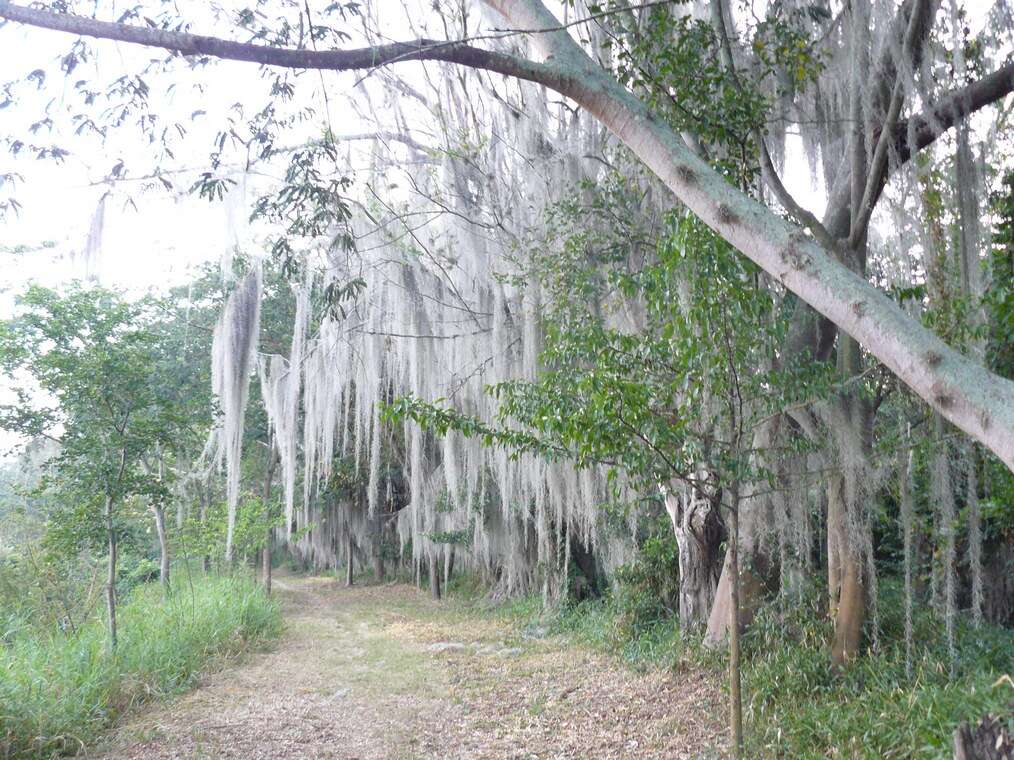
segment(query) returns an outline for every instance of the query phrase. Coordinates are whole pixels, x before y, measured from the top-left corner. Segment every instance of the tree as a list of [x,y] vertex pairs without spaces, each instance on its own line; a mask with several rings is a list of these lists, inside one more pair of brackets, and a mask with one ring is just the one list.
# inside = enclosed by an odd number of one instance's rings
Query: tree
[[[0,426],[30,438],[44,436],[58,442],[58,453],[47,465],[47,473],[40,487],[55,493],[58,513],[50,523],[48,541],[64,550],[105,545],[107,556],[106,600],[110,647],[116,647],[116,591],[118,543],[125,526],[125,510],[135,498],[162,509],[169,497],[168,477],[157,477],[149,464],[173,444],[186,422],[171,397],[163,394],[158,380],[159,334],[153,325],[152,302],[130,303],[111,291],[73,287],[63,294],[33,285],[19,300],[20,315],[0,325],[0,363],[16,385],[17,403],[0,407]],[[164,539],[164,515],[159,538]]]
[[[942,98],[905,122],[898,118],[905,91],[899,64],[882,67],[877,87],[888,95],[872,164],[854,165],[851,202],[831,203],[832,214],[850,221],[846,233],[833,223],[826,229],[806,216],[813,238],[731,184],[692,150],[681,137],[587,54],[540,0],[489,0],[488,4],[514,26],[513,33],[529,34],[544,58],[541,62],[452,40],[418,40],[354,50],[309,50],[240,43],[174,31],[170,23],[161,28],[107,22],[7,3],[0,7],[0,17],[29,25],[166,49],[183,55],[212,57],[301,69],[360,70],[406,61],[439,60],[533,81],[565,95],[593,114],[641,159],[703,221],[782,284],[866,348],[941,415],[995,452],[1010,467],[1014,468],[1014,384],[946,345],[854,270],[855,246],[864,239],[872,209],[888,177],[887,148],[905,161],[973,111],[1002,98],[1014,89],[1014,62]],[[904,38],[903,55],[918,58],[926,30],[931,27],[936,2],[905,2],[892,28],[898,39]],[[865,145],[865,125],[857,123],[854,146]],[[867,20],[852,16],[858,26]]]

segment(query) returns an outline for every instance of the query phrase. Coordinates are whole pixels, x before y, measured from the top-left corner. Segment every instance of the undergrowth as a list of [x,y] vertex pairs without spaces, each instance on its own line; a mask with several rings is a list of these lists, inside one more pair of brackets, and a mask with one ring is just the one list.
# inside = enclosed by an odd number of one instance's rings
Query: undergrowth
[[903,630],[903,601],[895,583],[882,584],[880,606],[882,627],[875,638],[868,629],[866,650],[840,674],[828,665],[828,647],[833,627],[821,611],[816,591],[786,604],[772,603],[763,610],[744,638],[746,695],[752,747],[758,755],[786,757],[949,758],[951,735],[961,720],[976,722],[988,713],[1011,719],[1014,715],[1014,688],[1004,676],[1014,675],[1014,631],[986,625],[976,629],[963,620],[958,626],[954,664],[944,642],[943,623],[931,611],[919,610],[914,617],[914,644],[908,673]]
[[[868,630],[866,650],[845,672],[836,672],[831,666],[828,649],[832,631],[817,588],[791,601],[773,601],[762,609],[744,637],[743,674],[748,756],[788,758],[949,758],[951,735],[961,720],[976,721],[988,713],[1014,719],[1014,688],[1004,676],[1014,675],[1014,631],[984,625],[976,630],[966,623],[959,626],[953,676],[941,621],[929,610],[916,613],[911,675],[907,673],[903,632],[902,599],[895,583],[886,582],[880,592],[880,629],[875,639]],[[674,615],[639,595],[653,593],[645,584],[623,582],[603,598],[567,604],[546,612],[537,596],[507,602],[496,610],[527,632],[563,635],[573,641],[616,655],[635,667],[670,667],[677,677],[691,669],[711,669],[724,683],[725,653],[704,649],[699,634],[683,634]]]
[[238,653],[278,635],[282,625],[279,607],[248,579],[236,577],[193,577],[192,585],[181,576],[176,592],[166,601],[158,584],[145,584],[134,589],[119,611],[120,640],[115,655],[108,652],[106,627],[97,616],[73,633],[32,631],[0,645],[0,757],[45,757],[78,752],[127,711],[144,702],[177,694],[194,684],[199,675],[223,656]]

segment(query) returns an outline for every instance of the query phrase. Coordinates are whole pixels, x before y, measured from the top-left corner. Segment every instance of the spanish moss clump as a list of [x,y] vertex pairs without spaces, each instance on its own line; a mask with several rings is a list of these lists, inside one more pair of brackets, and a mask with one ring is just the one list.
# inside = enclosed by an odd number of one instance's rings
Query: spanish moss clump
[[941,543],[940,559],[942,582],[942,609],[945,625],[946,644],[950,657],[950,666],[953,671],[956,666],[955,630],[957,617],[956,540],[956,511],[951,474],[950,445],[942,433],[944,424],[938,419],[938,432],[933,459],[932,481],[933,495],[937,505],[938,538]]
[[212,388],[220,407],[217,457],[220,462],[224,460],[228,509],[228,530],[226,542],[226,558],[232,560],[232,540],[239,495],[244,424],[251,375],[255,369],[259,334],[261,291],[261,271],[256,266],[240,283],[229,297],[215,327],[212,354]]

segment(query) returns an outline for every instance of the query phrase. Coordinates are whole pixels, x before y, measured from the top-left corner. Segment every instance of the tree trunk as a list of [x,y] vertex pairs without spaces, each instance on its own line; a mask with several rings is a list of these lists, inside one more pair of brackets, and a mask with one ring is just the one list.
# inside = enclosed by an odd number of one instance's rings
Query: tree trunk
[[853,553],[848,551],[843,559],[840,594],[836,611],[831,655],[833,664],[842,668],[858,654],[861,641],[862,628],[865,618],[865,592],[863,584],[861,566]]
[[351,587],[354,585],[354,541],[350,527],[347,539],[346,564],[346,586]]
[[108,555],[106,593],[107,614],[109,629],[109,644],[111,650],[115,650],[117,645],[116,592],[117,548],[117,539],[113,522],[113,499],[107,495],[105,505],[105,516],[108,546]]
[[721,539],[721,527],[713,505],[710,501],[697,497],[675,483],[663,489],[665,506],[670,518],[678,546],[679,580],[679,613],[681,626],[686,629],[697,628],[706,623],[714,600],[721,568],[719,561],[719,546]]
[[984,610],[984,619],[995,625],[1014,627],[1014,533],[1006,537],[1001,536],[986,556],[983,572]]
[[986,716],[974,727],[963,721],[955,731],[952,738],[953,756],[954,760],[1008,760],[1014,756],[1014,740],[1001,719],[994,716]]
[[847,550],[848,542],[846,531],[843,476],[839,473],[835,473],[829,477],[827,485],[827,524],[828,590],[828,615],[833,619],[837,618],[842,586],[843,552]]
[[865,594],[863,584],[862,561],[855,537],[849,535],[847,524],[848,506],[846,502],[844,476],[837,472],[830,475],[828,482],[828,508],[827,531],[829,582],[828,595],[830,616],[834,621],[834,632],[831,650],[832,660],[836,666],[843,666],[858,654],[865,615]]
[[[723,647],[730,636],[730,623],[733,614],[731,557],[727,550],[708,621],[708,625],[703,644],[710,648]],[[738,582],[738,592],[737,615],[741,629],[746,628],[752,621],[763,599],[764,585],[762,578],[750,568],[737,561],[739,568],[737,576]],[[741,543],[738,553],[743,552]],[[759,554],[753,556],[759,559]]]
[[164,593],[168,594],[170,590],[170,557],[165,518],[164,508],[159,504],[153,504],[150,506],[154,516],[155,526],[160,548],[160,580]]
[[740,578],[738,558],[738,544],[739,534],[738,495],[734,486],[731,493],[732,505],[729,518],[730,526],[730,536],[728,553],[731,583],[730,593],[729,628],[730,651],[729,657],[730,693],[730,722],[734,757],[738,758],[742,756],[743,739],[742,724],[742,711],[739,626],[740,614]]
[[264,589],[266,594],[270,595],[272,591],[272,560],[271,556],[272,550],[272,528],[267,528],[265,539],[265,544],[262,550],[262,577]]
[[[858,655],[866,614],[866,596],[864,585],[862,538],[854,533],[863,521],[860,517],[860,500],[874,497],[872,493],[866,493],[864,479],[872,447],[873,408],[857,393],[850,389],[833,400],[829,409],[829,450],[836,453],[840,469],[828,477],[827,533],[829,584],[829,611],[834,621],[834,632],[831,647],[831,660],[838,667],[842,667]],[[850,336],[841,334],[838,341],[837,365],[842,382],[851,388],[862,373],[862,358],[859,344]],[[855,254],[856,261],[861,263],[865,256],[865,246]]]
[[[202,530],[206,529],[207,511],[212,498],[211,473],[209,472],[205,486],[200,489],[199,520],[202,526]],[[206,576],[210,571],[211,565],[210,557],[206,552],[202,557],[201,563],[203,572]]]
[[444,589],[446,590],[449,586],[451,575],[453,570],[455,550],[453,545],[451,545],[446,548],[445,554],[444,575]]
[[383,543],[385,523],[385,517],[381,514],[376,517],[376,528],[374,532],[373,560],[375,581],[379,584],[384,582],[385,578],[385,571],[383,555]]
[[429,573],[431,598],[437,600],[441,600],[441,585],[439,559],[435,553],[431,553],[429,559]]

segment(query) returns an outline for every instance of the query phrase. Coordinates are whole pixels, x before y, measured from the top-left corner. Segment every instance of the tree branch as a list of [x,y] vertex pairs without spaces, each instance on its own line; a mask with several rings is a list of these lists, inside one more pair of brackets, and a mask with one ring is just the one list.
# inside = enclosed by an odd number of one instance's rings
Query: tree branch
[[931,144],[945,132],[967,116],[987,106],[997,102],[1014,92],[1014,60],[997,70],[970,84],[945,96],[923,112],[899,124],[894,131],[895,146],[900,162],[908,161],[915,153]]
[[102,21],[78,15],[25,7],[0,0],[0,18],[32,26],[84,36],[160,48],[185,56],[203,56],[288,68],[345,71],[370,69],[405,61],[441,61],[459,64],[553,86],[560,79],[560,72],[553,66],[498,52],[475,47],[462,41],[422,39],[356,49],[319,51],[288,48],[276,48],[181,32]]
[[[895,80],[891,97],[867,176],[859,209],[854,210],[853,219],[847,245],[847,250],[853,250],[866,232],[876,199],[879,195],[886,179],[888,154],[888,146],[891,142],[890,137],[896,126],[904,101],[904,76],[899,65],[896,68]],[[901,56],[903,60],[913,58],[915,51],[920,46],[917,36],[921,32],[927,34],[936,5],[932,0],[916,0],[909,18],[903,42]]]
[[[783,184],[768,150],[764,136],[760,129],[754,128],[753,135],[759,149],[762,177],[786,211],[811,232],[819,243],[830,250],[834,250],[837,244],[826,229],[812,213],[800,205]],[[738,88],[743,89],[735,64],[728,30],[725,20],[725,9],[723,0],[711,0],[711,18],[720,42],[720,51],[724,66]]]

